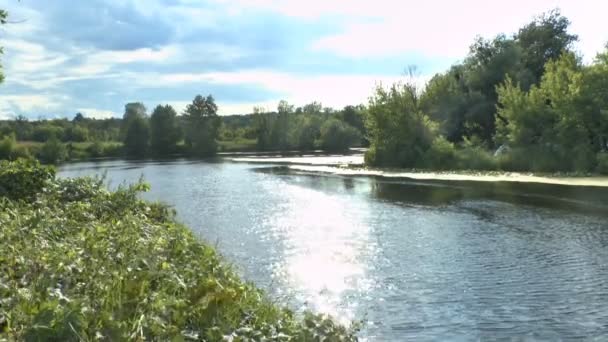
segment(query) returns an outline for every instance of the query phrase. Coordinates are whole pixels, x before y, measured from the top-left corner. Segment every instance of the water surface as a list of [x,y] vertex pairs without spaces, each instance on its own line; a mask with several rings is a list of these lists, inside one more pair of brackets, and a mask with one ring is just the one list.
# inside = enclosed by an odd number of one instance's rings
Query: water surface
[[608,335],[608,210],[608,188],[530,184],[451,182],[375,177],[353,177],[335,174],[322,174],[281,166],[245,163],[176,161],[172,162],[146,162],[109,161],[66,165],[60,169],[60,176],[106,174],[112,184],[137,181],[142,174],[153,188],[145,197],[175,205],[179,219],[220,250],[243,275],[298,311],[305,308],[329,313],[343,320],[365,320],[362,338],[377,341],[415,341],[500,339],[563,340],[600,339]]

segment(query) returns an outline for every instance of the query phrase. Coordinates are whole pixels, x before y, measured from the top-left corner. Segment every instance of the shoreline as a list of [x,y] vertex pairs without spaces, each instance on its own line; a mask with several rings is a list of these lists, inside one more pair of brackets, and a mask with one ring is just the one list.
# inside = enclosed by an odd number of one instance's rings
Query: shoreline
[[355,176],[391,178],[402,178],[414,180],[459,181],[484,182],[490,182],[494,183],[501,182],[528,183],[571,186],[608,187],[608,176],[545,176],[516,172],[508,172],[492,174],[482,172],[468,173],[461,171],[401,171],[377,169],[359,168],[355,168],[347,166],[312,165],[290,164],[289,168],[297,171],[314,172],[347,176]]

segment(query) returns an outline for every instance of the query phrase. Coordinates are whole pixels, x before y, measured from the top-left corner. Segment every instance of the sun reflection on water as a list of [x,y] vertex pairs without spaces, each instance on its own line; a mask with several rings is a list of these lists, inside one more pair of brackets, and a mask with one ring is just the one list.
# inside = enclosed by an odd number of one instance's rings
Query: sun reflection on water
[[370,228],[365,223],[366,210],[358,202],[347,205],[334,194],[330,195],[323,192],[295,185],[281,184],[281,194],[284,198],[284,202],[276,211],[270,223],[275,232],[277,239],[284,243],[284,256],[273,270],[274,276],[278,281],[285,282],[296,291],[292,294],[298,302],[304,303],[304,307],[329,314],[343,321],[353,320],[356,315],[356,308],[347,297],[352,296],[364,296],[369,289],[372,282],[368,277],[369,257],[374,245],[370,241]]

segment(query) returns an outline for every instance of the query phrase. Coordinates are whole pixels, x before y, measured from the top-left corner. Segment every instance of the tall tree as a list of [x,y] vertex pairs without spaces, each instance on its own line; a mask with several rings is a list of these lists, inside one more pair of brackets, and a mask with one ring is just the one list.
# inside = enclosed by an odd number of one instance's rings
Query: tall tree
[[177,114],[173,107],[169,105],[158,105],[154,110],[150,118],[151,147],[152,153],[159,155],[167,155],[176,151],[177,144],[181,138],[181,129],[177,118]]
[[187,107],[183,115],[186,126],[185,130],[186,134],[186,143],[189,148],[192,155],[202,157],[213,156],[217,151],[217,144],[216,140],[218,136],[221,123],[219,116],[217,115],[218,107],[215,103],[214,98],[209,94],[206,98],[198,94]]
[[423,159],[424,154],[430,147],[436,135],[436,127],[422,111],[420,104],[419,93],[414,83],[396,84],[388,89],[378,87],[374,96],[370,98],[366,118],[366,125],[370,143],[370,147],[365,156],[366,162],[372,165],[407,167],[416,167]]
[[130,103],[126,105],[121,129],[123,133],[123,141],[126,155],[133,157],[142,157],[146,155],[148,148],[150,136],[148,120],[145,106],[141,103]]
[[569,50],[572,44],[578,40],[578,36],[567,32],[571,22],[563,16],[557,8],[538,17],[532,22],[521,28],[515,37],[523,52],[523,60],[526,66],[533,74],[535,78],[535,83],[539,82],[544,72],[545,64],[550,60],[554,60],[560,57],[560,55]]

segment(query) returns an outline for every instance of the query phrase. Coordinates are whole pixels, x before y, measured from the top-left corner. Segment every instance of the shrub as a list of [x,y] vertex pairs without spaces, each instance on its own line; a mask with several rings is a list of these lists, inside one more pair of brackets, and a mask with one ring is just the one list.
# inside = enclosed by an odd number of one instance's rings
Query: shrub
[[45,142],[42,146],[38,153],[38,158],[44,163],[51,164],[55,164],[64,161],[68,158],[68,152],[64,144],[63,144],[56,138],[52,138]]
[[446,140],[443,136],[438,136],[433,142],[430,148],[425,152],[423,161],[422,162],[422,166],[426,168],[444,170],[457,168],[455,150],[453,144]]
[[331,151],[344,151],[361,139],[360,134],[357,129],[337,119],[329,119],[321,126],[320,133],[321,146],[326,150]]
[[602,153],[598,153],[596,159],[597,157],[597,166],[596,171],[601,174],[608,175],[608,152],[604,152]]
[[21,158],[24,159],[31,159],[32,155],[28,147],[23,145],[17,145],[12,149],[10,160],[16,160]]
[[98,158],[103,156],[104,154],[104,147],[102,143],[100,141],[96,140],[88,146],[86,150],[89,156],[93,158]]
[[0,161],[0,197],[5,197],[16,200],[31,198],[41,191],[46,186],[48,181],[54,179],[55,175],[55,170],[51,167],[41,166],[39,162],[31,159],[20,159],[14,162],[4,161]]
[[[33,202],[0,201],[0,287],[0,339],[42,341],[106,340],[111,341],[140,340],[175,341],[194,340],[217,341],[225,340],[244,341],[356,341],[355,333],[324,316],[305,314],[302,320],[290,311],[277,306],[250,284],[242,282],[233,270],[226,266],[213,248],[199,241],[190,230],[174,222],[172,213],[166,206],[142,201],[136,194],[148,187],[144,185],[124,186],[113,192],[106,190],[101,180],[86,178],[68,180],[56,179]],[[39,166],[29,170],[47,170]]]
[[14,136],[10,135],[9,135],[0,140],[0,160],[10,160],[12,156],[12,154],[16,144]]
[[457,168],[465,170],[474,170],[485,171],[496,170],[498,166],[497,158],[493,157],[493,155],[488,151],[481,147],[471,146],[465,146],[461,148],[456,150]]

